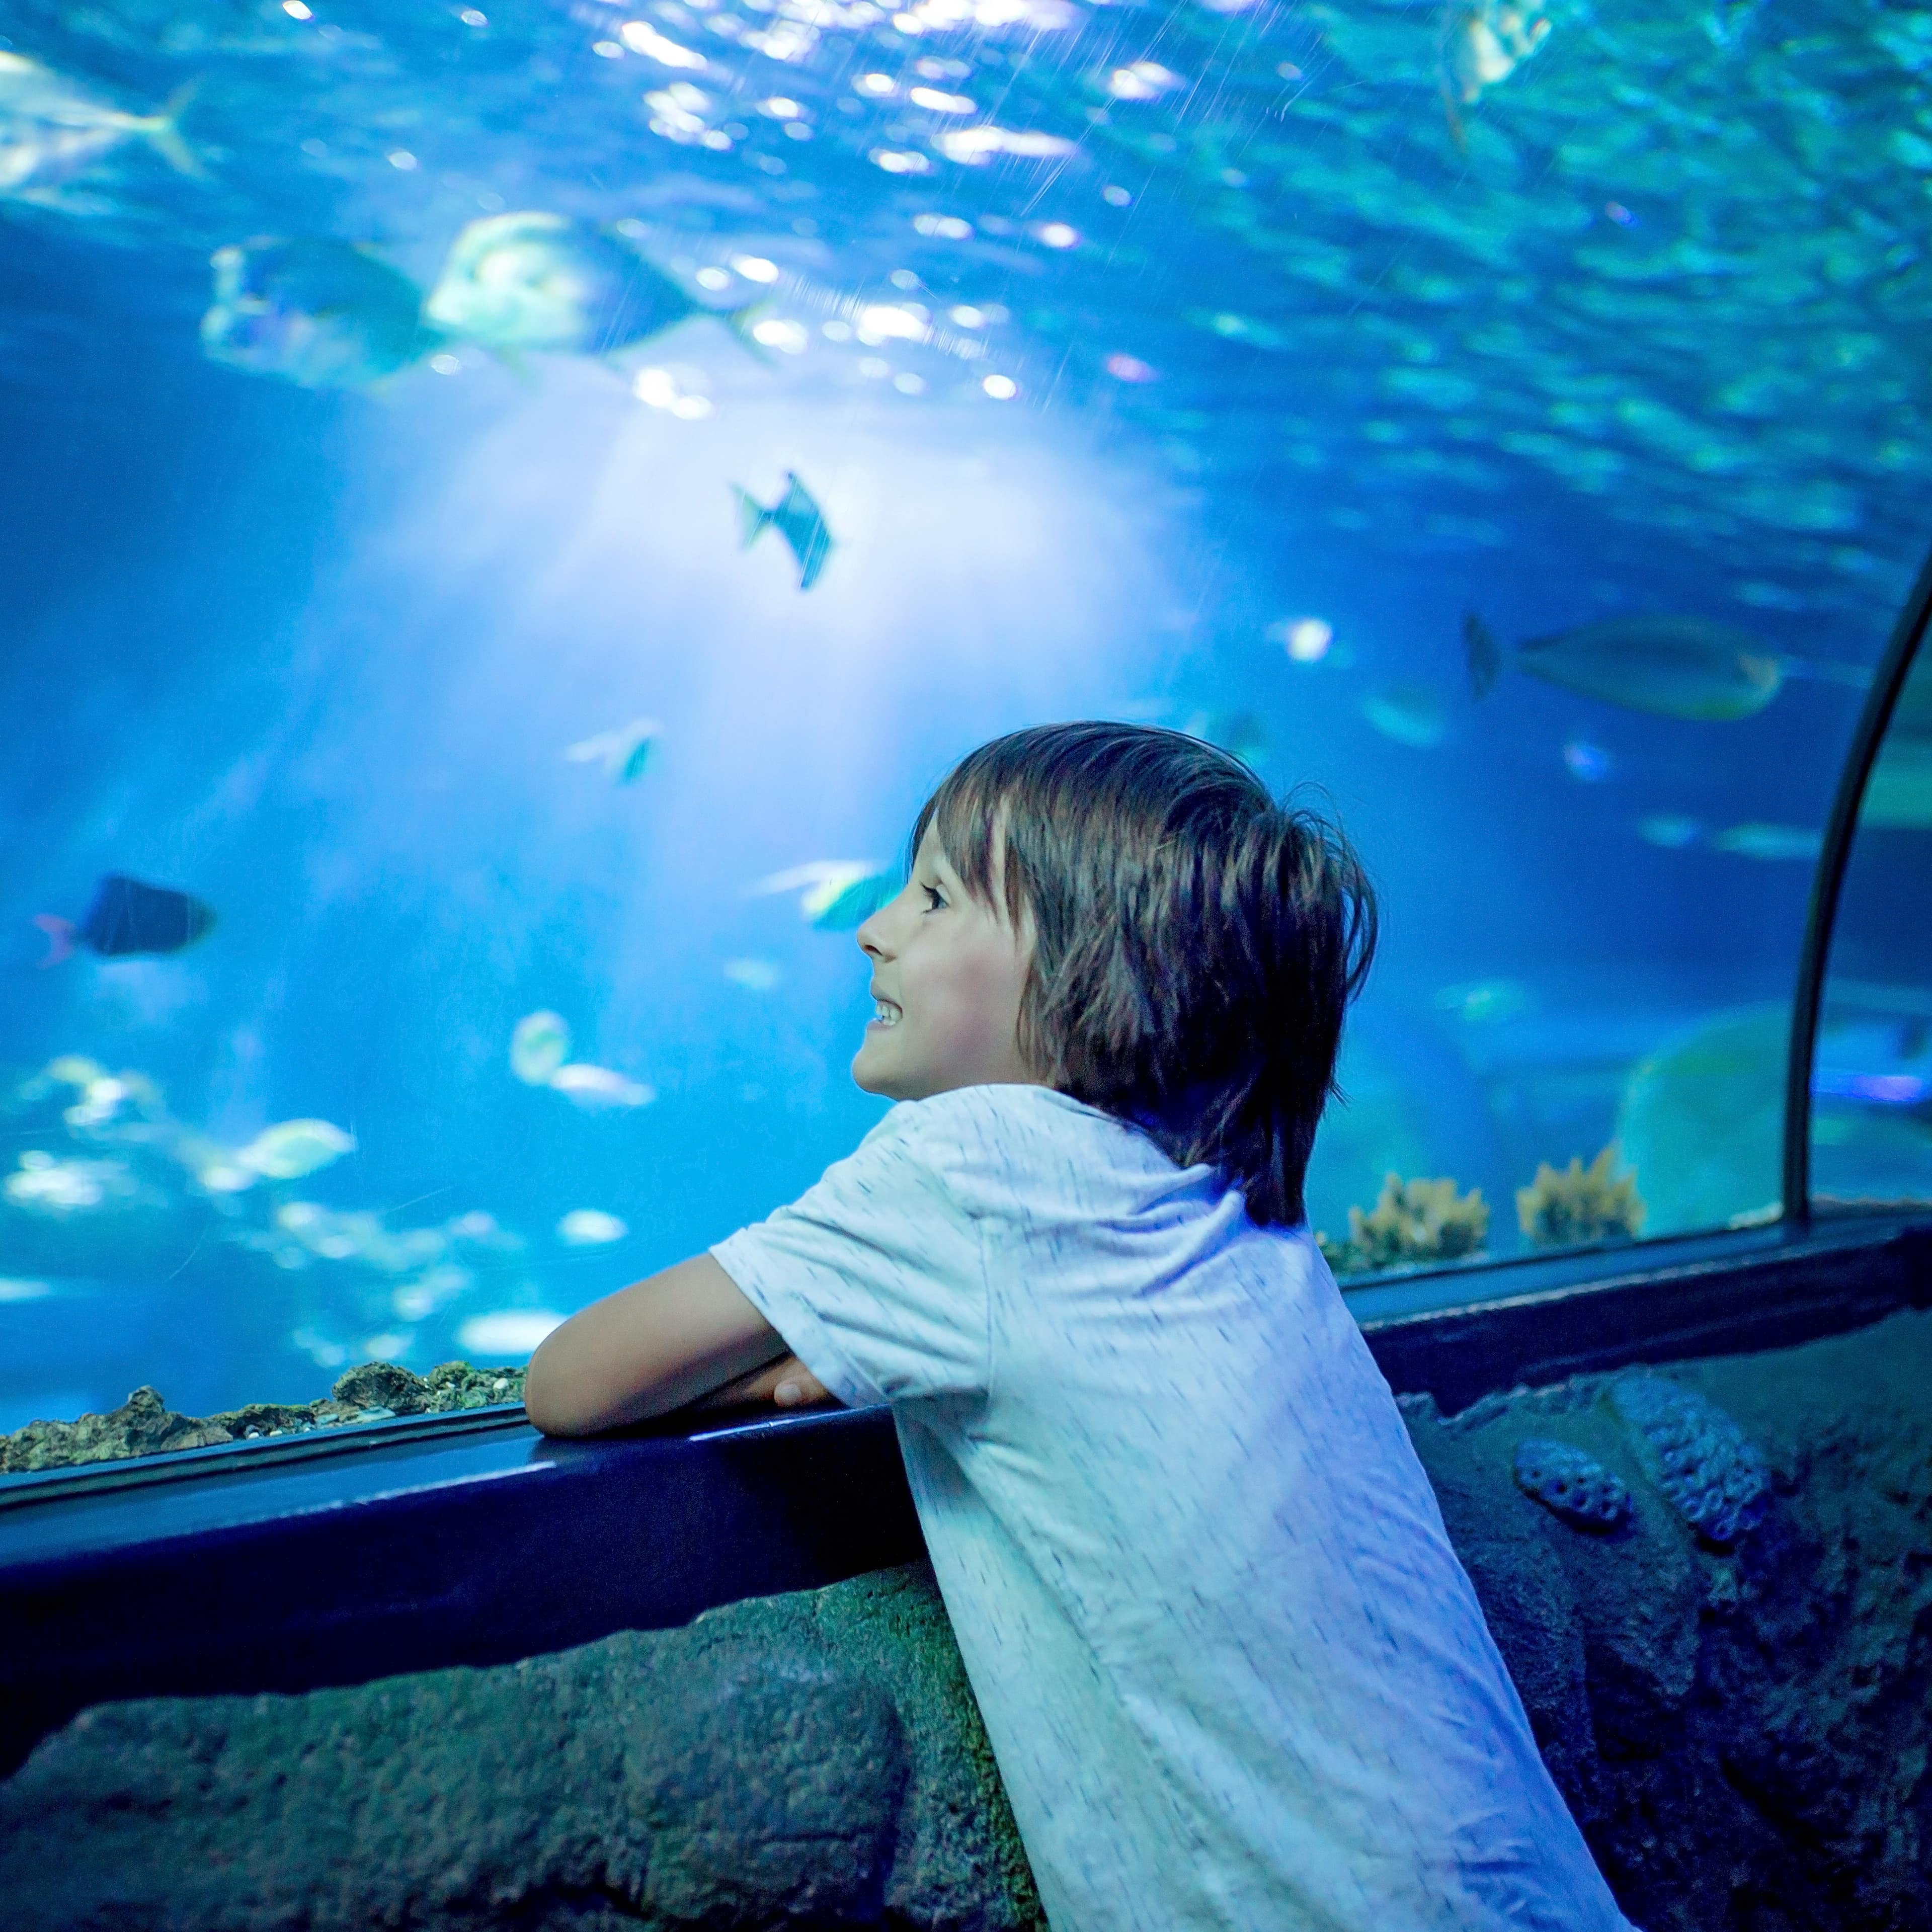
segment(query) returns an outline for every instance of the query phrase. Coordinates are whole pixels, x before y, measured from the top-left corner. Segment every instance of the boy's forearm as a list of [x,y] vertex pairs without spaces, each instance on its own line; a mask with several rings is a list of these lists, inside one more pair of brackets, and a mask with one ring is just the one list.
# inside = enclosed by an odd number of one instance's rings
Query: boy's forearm
[[530,1360],[524,1396],[529,1418],[548,1434],[585,1436],[662,1414],[688,1402],[784,1354],[786,1345],[712,1257],[704,1254],[626,1288],[581,1311],[548,1337]]

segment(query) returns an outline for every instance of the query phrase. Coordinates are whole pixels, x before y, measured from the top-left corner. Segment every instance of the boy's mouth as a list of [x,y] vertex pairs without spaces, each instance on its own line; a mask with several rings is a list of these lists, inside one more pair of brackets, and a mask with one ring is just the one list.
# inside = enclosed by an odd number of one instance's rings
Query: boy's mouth
[[875,1016],[870,1024],[884,1028],[896,1025],[902,1016],[901,1009],[892,1002],[875,995]]

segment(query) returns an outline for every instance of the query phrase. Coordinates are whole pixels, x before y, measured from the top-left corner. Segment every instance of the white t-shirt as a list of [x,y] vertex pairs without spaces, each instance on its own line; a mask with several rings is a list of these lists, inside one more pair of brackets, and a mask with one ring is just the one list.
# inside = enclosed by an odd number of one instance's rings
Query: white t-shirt
[[932,1559],[1054,1932],[1627,1932],[1622,1917],[1549,1775],[1389,1391],[1306,1230],[1258,1229],[1212,1168],[1178,1168],[1138,1130],[1045,1088],[976,1087],[898,1106],[797,1202],[717,1245],[714,1256],[814,1373],[848,1405],[890,1402]]

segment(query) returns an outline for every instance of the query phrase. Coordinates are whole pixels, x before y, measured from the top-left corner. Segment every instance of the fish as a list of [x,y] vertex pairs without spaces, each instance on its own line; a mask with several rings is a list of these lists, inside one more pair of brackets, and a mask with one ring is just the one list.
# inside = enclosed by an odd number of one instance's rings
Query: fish
[[33,922],[47,936],[48,951],[40,963],[44,968],[61,963],[82,945],[103,957],[116,958],[141,954],[165,955],[182,950],[204,938],[217,922],[214,909],[184,891],[150,884],[127,875],[110,874],[100,878],[93,901],[79,923],[53,914],[36,915]]
[[[555,214],[519,211],[472,221],[460,231],[424,307],[424,320],[436,327],[506,356],[524,351],[606,354],[668,331],[692,316],[710,313],[616,233]],[[763,304],[756,302],[719,317],[746,342]]]
[[1441,744],[1448,735],[1449,720],[1438,692],[1429,687],[1414,685],[1400,685],[1383,688],[1362,700],[1361,713],[1378,732],[1396,742],[1416,748],[1432,748]]
[[1461,110],[1474,105],[1486,90],[1504,80],[1542,46],[1552,28],[1550,20],[1507,0],[1449,0],[1439,16],[1437,40],[1438,83],[1451,135],[1459,148],[1467,149],[1466,131]]
[[1820,830],[1777,824],[1750,821],[1721,831],[1712,836],[1712,845],[1718,850],[1761,861],[1816,861],[1822,850],[1822,834]]
[[608,775],[620,784],[633,784],[646,768],[652,748],[662,733],[662,728],[654,718],[638,718],[621,728],[587,738],[566,748],[565,758],[578,763],[602,762]]
[[417,361],[444,338],[422,321],[421,291],[413,280],[363,246],[330,239],[259,237],[221,247],[212,255],[213,298],[200,325],[202,352],[213,362],[251,373],[280,377],[307,388],[356,388],[381,380]]
[[[1522,643],[1514,656],[1515,668],[1574,692],[1653,715],[1700,722],[1730,722],[1754,716],[1775,698],[1786,676],[1786,663],[1748,633],[1714,620],[1694,616],[1636,616],[1604,620]],[[1504,652],[1482,618],[1472,612],[1463,619],[1463,645],[1472,693],[1479,700],[1493,687],[1504,665]]]
[[801,914],[817,929],[839,931],[853,930],[897,895],[897,873],[872,861],[814,861],[768,876],[749,888],[754,896],[799,891]]
[[146,116],[127,113],[92,97],[82,88],[26,56],[0,50],[0,197],[53,203],[59,188],[130,138],[144,140],[180,173],[203,178],[206,171],[179,134],[176,118],[194,93],[193,85],[178,91],[158,113]]
[[1520,980],[1503,978],[1454,984],[1439,989],[1433,1001],[1437,1008],[1472,1025],[1500,1024],[1535,1010],[1538,1002],[1534,990]]
[[1932,739],[1903,734],[1895,718],[1894,730],[1885,740],[1870,772],[1860,806],[1858,824],[1883,829],[1932,829]]
[[1703,828],[1700,820],[1684,814],[1661,813],[1648,815],[1639,821],[1638,833],[1646,842],[1664,849],[1682,849],[1692,844],[1702,836]]
[[633,1108],[650,1104],[658,1097],[655,1089],[599,1065],[574,1062],[560,1066],[548,1079],[548,1086],[564,1095],[582,1110],[595,1112]]
[[1269,641],[1281,644],[1292,662],[1299,664],[1314,664],[1328,656],[1335,636],[1332,626],[1323,619],[1312,616],[1281,620],[1268,626],[1264,634]]
[[1192,715],[1184,728],[1186,734],[1213,745],[1252,766],[1265,753],[1268,741],[1265,726],[1255,714],[1245,711],[1203,711]]
[[781,969],[775,962],[758,958],[742,958],[726,961],[721,969],[725,979],[748,992],[760,994],[775,989],[782,977]]
[[570,1029],[561,1016],[549,1010],[538,1010],[523,1017],[513,1030],[510,1052],[511,1067],[514,1078],[526,1084],[545,1087],[568,1059],[571,1045]]
[[1576,737],[1565,742],[1561,753],[1567,770],[1581,782],[1593,783],[1603,782],[1610,776],[1615,762],[1610,753],[1585,739]]
[[500,1310],[473,1316],[463,1322],[456,1337],[460,1348],[470,1358],[527,1357],[566,1318],[562,1315],[543,1310]]
[[284,1180],[302,1178],[327,1166],[356,1148],[355,1136],[325,1120],[301,1118],[269,1126],[235,1156],[236,1165],[266,1178]]
[[567,1212],[557,1223],[556,1233],[559,1240],[568,1246],[589,1246],[606,1245],[623,1239],[630,1233],[627,1224],[618,1217],[599,1210],[582,1208]]
[[776,505],[767,508],[740,486],[731,486],[739,511],[741,548],[748,549],[767,527],[776,528],[793,554],[800,570],[800,589],[807,592],[818,582],[835,544],[818,503],[793,471],[788,471],[786,489]]

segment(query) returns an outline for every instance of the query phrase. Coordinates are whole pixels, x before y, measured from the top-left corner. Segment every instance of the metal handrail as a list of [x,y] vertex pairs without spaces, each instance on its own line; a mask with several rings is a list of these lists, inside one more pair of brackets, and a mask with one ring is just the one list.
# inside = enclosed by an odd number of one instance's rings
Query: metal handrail
[[1803,1226],[1810,1218],[1810,1157],[1812,1074],[1816,1032],[1834,927],[1864,791],[1898,697],[1932,616],[1932,553],[1929,553],[1892,629],[1846,754],[1814,873],[1793,1004],[1788,1054],[1781,1187],[1783,1213],[1787,1223]]

